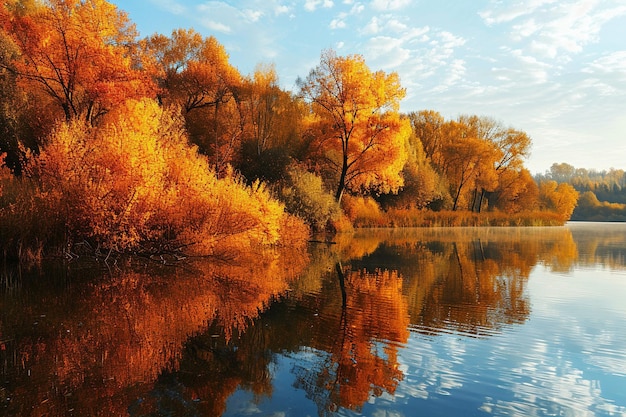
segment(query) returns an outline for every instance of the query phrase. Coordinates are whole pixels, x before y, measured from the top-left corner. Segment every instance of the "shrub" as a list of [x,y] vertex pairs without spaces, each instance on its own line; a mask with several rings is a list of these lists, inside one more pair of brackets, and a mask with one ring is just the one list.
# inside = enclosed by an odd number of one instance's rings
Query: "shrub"
[[288,180],[287,185],[282,188],[280,193],[282,201],[284,201],[287,211],[301,218],[315,231],[323,231],[340,221],[341,213],[340,208],[333,195],[324,188],[321,177],[311,172],[309,172],[297,166],[292,166],[288,172]]
[[185,248],[194,254],[210,254],[257,244],[280,244],[281,228],[290,225],[301,232],[303,228],[287,220],[283,205],[272,197],[264,184],[258,182],[248,186],[230,170],[224,178],[217,179],[207,160],[189,145],[180,115],[175,111],[159,107],[155,101],[145,100],[129,101],[108,114],[97,128],[77,121],[61,124],[28,171],[38,182],[37,195],[42,196],[62,226],[67,245],[85,240],[97,247],[118,251],[166,250]]
[[408,210],[394,209],[390,209],[384,214],[388,225],[398,227],[475,227],[498,226],[553,226],[562,225],[564,222],[562,218],[558,213],[542,211],[528,211],[513,214],[495,211],[477,213],[466,211],[443,211],[435,212],[428,210],[422,210],[412,209]]
[[386,226],[387,222],[376,201],[370,197],[347,195],[342,198],[342,207],[346,215],[355,227],[373,227]]

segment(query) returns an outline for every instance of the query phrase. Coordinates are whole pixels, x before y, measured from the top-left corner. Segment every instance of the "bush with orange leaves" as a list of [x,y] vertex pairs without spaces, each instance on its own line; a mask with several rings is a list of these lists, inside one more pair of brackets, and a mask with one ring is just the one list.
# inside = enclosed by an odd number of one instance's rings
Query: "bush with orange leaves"
[[262,182],[247,186],[232,172],[218,179],[206,159],[189,143],[179,112],[161,107],[153,100],[128,101],[107,114],[96,128],[77,120],[59,125],[40,154],[29,166],[27,172],[37,185],[38,194],[45,205],[33,204],[31,209],[42,214],[58,233],[62,230],[63,242],[53,242],[71,248],[74,243],[83,242],[105,250],[123,252],[168,250],[185,248],[185,252],[198,255],[223,253],[232,249],[244,250],[254,245],[280,244],[282,240],[289,239],[290,243],[307,240],[307,227],[286,215],[283,205],[273,198]]
[[387,226],[385,221],[384,214],[381,210],[378,204],[373,198],[353,195],[346,195],[342,200],[342,208],[345,214],[355,227],[382,227]]

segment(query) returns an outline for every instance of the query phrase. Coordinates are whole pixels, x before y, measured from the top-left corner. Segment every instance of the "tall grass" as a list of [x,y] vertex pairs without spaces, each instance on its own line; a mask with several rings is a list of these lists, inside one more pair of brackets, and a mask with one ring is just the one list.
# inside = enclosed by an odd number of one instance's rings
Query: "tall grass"
[[395,209],[391,208],[373,222],[366,222],[361,218],[359,223],[354,226],[361,227],[474,227],[499,226],[557,226],[565,224],[562,218],[558,213],[539,211],[529,211],[511,214],[500,212],[491,212],[475,213],[463,211],[433,211],[413,209]]

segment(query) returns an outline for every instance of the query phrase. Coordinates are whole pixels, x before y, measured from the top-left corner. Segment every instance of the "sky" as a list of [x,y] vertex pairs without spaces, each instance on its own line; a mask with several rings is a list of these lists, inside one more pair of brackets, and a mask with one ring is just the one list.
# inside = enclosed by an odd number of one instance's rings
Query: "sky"
[[466,114],[491,117],[504,125],[527,132],[534,143],[525,165],[533,173],[544,173],[552,164],[565,162],[579,168],[603,170],[626,169],[626,0],[251,0],[208,1],[204,0],[118,0],[112,2],[127,13],[143,37],[156,33],[170,35],[175,28],[193,28],[204,36],[214,36],[228,51],[231,63],[244,75],[251,74],[257,64],[274,64],[284,89],[296,92],[296,78],[305,78],[319,63],[322,51],[332,48],[339,56],[362,55],[371,71],[397,72],[408,93],[400,106],[402,111],[436,110],[448,120]]

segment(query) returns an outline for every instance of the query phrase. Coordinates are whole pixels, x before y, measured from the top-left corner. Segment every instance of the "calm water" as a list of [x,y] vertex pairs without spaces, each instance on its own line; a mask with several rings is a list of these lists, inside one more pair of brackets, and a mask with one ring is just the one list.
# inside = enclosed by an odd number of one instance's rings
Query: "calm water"
[[335,245],[313,244],[309,254],[294,251],[248,254],[236,262],[170,264],[145,260],[122,261],[110,266],[90,262],[54,263],[26,271],[5,267],[0,274],[0,415],[15,416],[476,416],[626,416],[626,224],[575,223],[561,228],[428,229],[359,231],[353,236],[339,236]]

